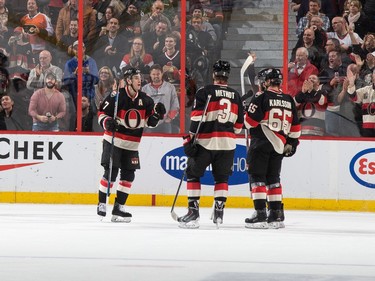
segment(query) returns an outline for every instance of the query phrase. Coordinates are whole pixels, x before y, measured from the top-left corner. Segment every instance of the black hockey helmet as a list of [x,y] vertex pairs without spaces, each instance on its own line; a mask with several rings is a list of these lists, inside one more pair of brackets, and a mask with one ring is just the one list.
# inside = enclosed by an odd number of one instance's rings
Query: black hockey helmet
[[270,80],[270,84],[273,85],[279,85],[282,83],[283,77],[283,76],[280,70],[275,68],[271,68],[267,70],[266,69],[265,76],[265,80]]
[[265,82],[266,78],[266,74],[268,70],[269,72],[269,69],[267,68],[265,69],[261,69],[263,70],[259,71],[257,75],[257,79],[258,83],[255,84],[261,85],[260,84]]
[[128,77],[130,80],[133,76],[141,73],[140,70],[134,67],[126,67],[121,70],[123,70],[123,74],[125,81]]
[[230,64],[228,61],[218,60],[218,61],[214,63],[213,68],[213,74],[216,76],[229,77],[230,72],[231,68]]

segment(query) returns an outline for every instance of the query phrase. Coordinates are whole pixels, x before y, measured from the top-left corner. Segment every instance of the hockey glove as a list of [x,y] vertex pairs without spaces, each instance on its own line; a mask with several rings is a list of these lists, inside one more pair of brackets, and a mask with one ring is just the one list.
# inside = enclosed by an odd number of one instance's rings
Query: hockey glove
[[117,131],[119,127],[119,123],[118,125],[117,121],[110,117],[107,117],[104,121],[104,126],[103,126],[106,131],[113,132]]
[[284,157],[290,157],[294,155],[296,153],[297,147],[299,143],[298,139],[288,138],[287,137],[287,141],[284,147],[284,149],[283,153]]
[[197,145],[194,142],[194,135],[191,139],[191,136],[189,135],[183,137],[183,143],[184,151],[187,157],[192,157],[196,156],[198,149]]
[[166,109],[163,103],[157,102],[159,103],[155,104],[154,109],[155,114],[158,115],[159,119],[160,120],[164,119],[164,115],[166,114]]

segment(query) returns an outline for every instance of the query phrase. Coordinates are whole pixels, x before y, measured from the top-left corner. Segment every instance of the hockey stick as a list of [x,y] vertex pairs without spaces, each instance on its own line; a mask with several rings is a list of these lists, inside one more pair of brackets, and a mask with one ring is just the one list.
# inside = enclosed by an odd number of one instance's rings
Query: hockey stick
[[[244,78],[245,72],[254,61],[253,57],[250,54],[241,68],[240,73],[241,88],[242,100],[242,101],[246,100],[251,93],[251,95],[253,94],[252,91],[249,91],[246,95],[245,92],[245,83]],[[246,156],[248,152],[250,144],[249,137],[249,133],[247,128],[245,128],[245,132],[246,150]],[[250,175],[248,174],[250,190],[251,193]]]
[[[254,60],[252,55],[249,55],[247,59],[245,61],[242,67],[241,66],[240,74],[241,88],[242,100],[246,99],[249,93],[247,94],[245,94],[245,73],[251,64],[253,64]],[[249,146],[248,135],[248,131],[249,130],[245,129],[246,147],[246,152],[248,152]]]
[[[111,193],[110,191],[112,174],[113,166],[113,160],[114,146],[115,132],[114,130],[112,134],[111,145],[110,154],[109,169],[109,173],[107,181],[108,181],[107,194],[107,199],[108,197],[106,204],[110,203],[109,202],[109,198]],[[117,90],[115,100],[115,106],[114,110],[113,119],[116,120],[118,108],[119,94],[119,90],[120,82],[117,86]]]
[[248,68],[254,61],[253,56],[249,55],[247,59],[245,61],[242,67],[241,68],[240,72],[241,90],[242,96],[246,95],[245,94],[245,85],[244,76],[245,72]]
[[[176,192],[173,203],[171,209],[171,216],[173,220],[177,221],[179,217],[178,216],[175,212],[174,210],[175,206],[180,190],[183,180],[186,174],[187,166],[184,170],[183,174]],[[193,145],[195,145],[198,139],[198,133],[200,129],[202,123],[207,111],[210,100],[212,95],[210,93],[207,97],[207,99],[202,116],[200,120],[196,131],[194,140],[193,141]]]

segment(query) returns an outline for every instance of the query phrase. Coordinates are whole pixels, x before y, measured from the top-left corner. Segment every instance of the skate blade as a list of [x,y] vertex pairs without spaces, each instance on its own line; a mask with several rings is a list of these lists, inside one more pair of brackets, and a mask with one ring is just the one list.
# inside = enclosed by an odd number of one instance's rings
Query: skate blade
[[122,217],[114,215],[113,215],[111,219],[111,222],[125,223],[129,223],[131,222],[131,218],[129,217]]
[[199,228],[200,225],[199,224],[198,220],[194,221],[191,221],[187,223],[183,222],[180,222],[179,225],[180,228],[189,229],[195,229]]
[[269,227],[267,222],[260,222],[256,223],[246,223],[245,226],[246,228],[255,229],[268,229]]
[[276,222],[272,222],[268,223],[268,225],[270,229],[274,229],[285,228],[285,226],[283,222],[279,222],[275,221]]

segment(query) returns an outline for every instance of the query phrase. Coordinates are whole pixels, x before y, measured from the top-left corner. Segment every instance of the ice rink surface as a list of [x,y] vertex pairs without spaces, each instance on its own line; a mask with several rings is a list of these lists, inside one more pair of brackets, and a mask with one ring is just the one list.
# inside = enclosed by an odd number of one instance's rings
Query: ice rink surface
[[[180,229],[170,215],[170,208],[158,207],[127,207],[134,217],[131,223],[111,223],[109,215],[101,222],[96,215],[96,206],[84,205],[0,204],[0,281],[97,281],[101,280],[148,281],[238,281],[253,280],[344,281],[375,280],[375,213],[296,211],[286,211],[286,229],[253,230],[244,228],[244,219],[252,214],[252,210],[240,209],[225,209],[224,224],[218,230],[210,220],[211,208],[201,208],[200,229]],[[186,212],[186,208],[177,208],[176,213],[183,216]]]

